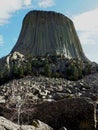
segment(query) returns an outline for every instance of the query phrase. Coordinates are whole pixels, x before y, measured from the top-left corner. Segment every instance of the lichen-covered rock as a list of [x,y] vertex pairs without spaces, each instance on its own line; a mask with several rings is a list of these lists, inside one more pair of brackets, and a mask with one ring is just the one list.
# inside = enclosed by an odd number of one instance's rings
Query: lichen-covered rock
[[51,55],[63,55],[68,58],[76,58],[84,60],[84,61],[87,60],[87,59],[84,54],[78,37],[74,26],[72,21],[70,19],[59,13],[54,12],[50,11],[49,12],[45,11],[30,11],[25,17],[23,21],[22,29],[18,40],[11,52],[17,51],[25,55],[40,56],[44,56],[48,54]]

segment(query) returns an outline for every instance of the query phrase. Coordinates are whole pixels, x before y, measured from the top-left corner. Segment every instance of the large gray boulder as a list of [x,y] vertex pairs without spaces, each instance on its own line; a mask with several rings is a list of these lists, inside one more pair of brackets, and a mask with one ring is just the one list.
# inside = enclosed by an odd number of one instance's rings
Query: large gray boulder
[[0,130],[53,130],[53,129],[44,123],[38,120],[32,121],[32,126],[28,125],[19,125],[14,123],[3,117],[0,117]]
[[[21,108],[20,115],[20,123],[24,122],[24,123],[28,124],[26,123],[32,124],[32,121],[35,119],[41,120],[43,122],[47,124],[53,128],[54,130],[58,130],[59,129],[63,126],[64,126],[69,130],[93,130],[95,129],[96,119],[95,110],[96,110],[94,106],[91,101],[85,98],[71,98],[62,100],[59,101],[47,102],[36,105],[29,104]],[[13,109],[7,108],[7,105],[0,104],[0,115],[1,115],[11,120],[12,120],[17,123],[18,119],[18,117],[17,115],[19,114],[17,109]]]
[[63,55],[68,58],[77,58],[81,60],[87,60],[87,59],[84,54],[78,37],[73,23],[70,19],[63,15],[62,14],[50,11],[30,11],[25,17],[23,21],[21,32],[18,40],[11,52],[17,51],[25,55],[40,56],[44,56],[48,54],[51,55]]

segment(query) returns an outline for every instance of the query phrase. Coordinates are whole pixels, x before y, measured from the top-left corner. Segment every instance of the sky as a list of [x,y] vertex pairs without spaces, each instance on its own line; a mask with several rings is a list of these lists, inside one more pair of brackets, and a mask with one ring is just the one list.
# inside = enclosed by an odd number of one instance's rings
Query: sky
[[21,29],[22,23],[22,21],[24,17],[29,11],[34,10],[42,10],[55,11],[63,14],[68,17],[73,21],[80,40],[83,50],[86,56],[92,61],[94,61],[98,63],[98,22],[98,0],[0,0],[0,58],[9,54],[12,49],[16,43],[18,39],[19,34]]

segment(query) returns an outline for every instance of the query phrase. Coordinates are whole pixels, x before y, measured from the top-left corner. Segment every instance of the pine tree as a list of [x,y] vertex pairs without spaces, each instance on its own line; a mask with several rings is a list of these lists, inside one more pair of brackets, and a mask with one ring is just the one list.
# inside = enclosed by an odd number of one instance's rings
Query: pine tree
[[6,65],[3,73],[3,77],[7,79],[8,79],[10,71],[8,67]]
[[45,75],[50,77],[52,72],[51,70],[51,66],[50,68],[49,64],[45,64],[44,71],[44,73]]
[[31,75],[32,73],[32,66],[31,62],[28,61],[26,64],[25,69],[24,67],[24,71],[25,75]]
[[78,70],[76,66],[74,65],[76,64],[73,64],[69,65],[66,71],[67,79],[72,80],[78,80]]
[[2,71],[0,69],[0,79],[4,78],[3,77]]
[[24,70],[22,66],[18,66],[15,64],[13,65],[12,76],[14,78],[20,78],[24,77]]
[[24,71],[22,66],[21,65],[18,69],[18,78],[23,78],[24,76]]

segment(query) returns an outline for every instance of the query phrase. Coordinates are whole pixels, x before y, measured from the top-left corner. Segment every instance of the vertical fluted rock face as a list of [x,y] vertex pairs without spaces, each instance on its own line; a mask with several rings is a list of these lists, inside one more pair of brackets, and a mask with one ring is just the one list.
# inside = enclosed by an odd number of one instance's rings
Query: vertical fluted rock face
[[30,11],[25,17],[23,21],[22,29],[18,40],[11,52],[17,51],[25,55],[40,56],[44,56],[48,54],[53,55],[65,55],[65,57],[70,58],[77,58],[83,60],[87,60],[87,59],[84,54],[78,37],[74,26],[72,21],[70,19],[59,13],[49,11]]

